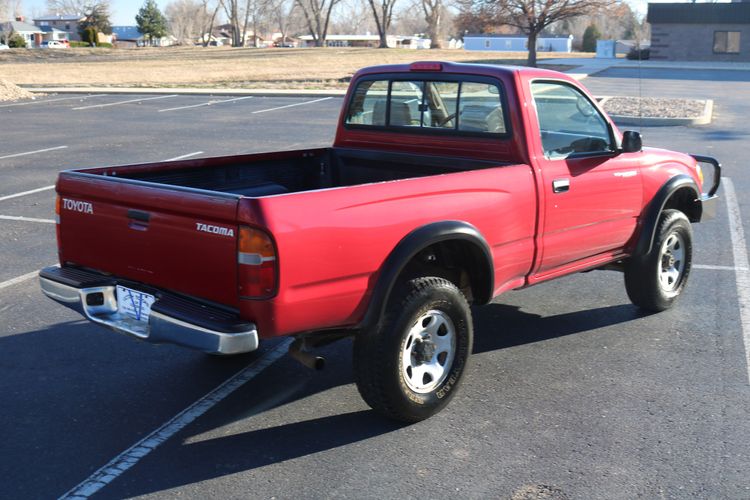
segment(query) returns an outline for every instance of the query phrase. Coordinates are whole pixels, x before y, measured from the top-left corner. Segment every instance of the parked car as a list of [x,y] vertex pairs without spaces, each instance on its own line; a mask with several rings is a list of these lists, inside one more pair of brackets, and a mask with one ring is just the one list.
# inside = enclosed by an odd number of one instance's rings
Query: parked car
[[42,42],[41,47],[41,48],[58,49],[62,49],[69,48],[69,44],[67,45],[61,41],[57,41],[53,40],[52,41],[48,41]]
[[[470,304],[483,305],[505,291],[524,288],[573,273],[601,269],[622,271],[628,296],[637,307],[654,312],[670,308],[686,288],[693,258],[692,224],[714,216],[721,168],[715,159],[642,146],[639,132],[620,130],[579,82],[567,75],[544,69],[432,62],[364,68],[353,76],[332,147],[135,165],[70,170],[60,173],[56,186],[57,237],[60,265],[40,271],[41,288],[47,296],[81,313],[92,322],[145,341],[178,344],[213,354],[234,354],[256,350],[260,339],[294,335],[289,354],[311,367],[323,364],[308,350],[347,337],[353,337],[354,379],[365,402],[382,414],[402,421],[421,421],[443,408],[456,392],[472,353],[473,327]],[[704,183],[703,164],[714,170]],[[303,120],[309,110],[289,119]]]

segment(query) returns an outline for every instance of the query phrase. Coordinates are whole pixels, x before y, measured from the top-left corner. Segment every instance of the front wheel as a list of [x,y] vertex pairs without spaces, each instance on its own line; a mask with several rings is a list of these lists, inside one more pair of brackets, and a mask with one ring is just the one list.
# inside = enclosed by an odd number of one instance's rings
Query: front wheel
[[651,251],[646,255],[630,258],[625,269],[625,282],[628,296],[634,304],[645,310],[657,312],[670,308],[686,286],[692,263],[692,228],[685,214],[677,210],[665,210],[660,217]]
[[394,292],[396,299],[392,300],[379,327],[364,331],[356,336],[354,346],[354,368],[357,387],[364,400],[374,409],[387,417],[406,422],[416,422],[432,416],[448,404],[464,373],[472,347],[473,329],[470,308],[464,296],[453,283],[438,277],[425,277],[409,281]]

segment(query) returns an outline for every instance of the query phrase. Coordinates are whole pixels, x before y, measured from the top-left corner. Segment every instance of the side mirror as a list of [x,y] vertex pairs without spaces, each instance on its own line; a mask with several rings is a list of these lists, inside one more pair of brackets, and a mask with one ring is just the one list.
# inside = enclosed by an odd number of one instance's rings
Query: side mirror
[[621,148],[622,152],[625,153],[640,152],[642,149],[642,141],[640,133],[635,131],[625,131],[623,134]]

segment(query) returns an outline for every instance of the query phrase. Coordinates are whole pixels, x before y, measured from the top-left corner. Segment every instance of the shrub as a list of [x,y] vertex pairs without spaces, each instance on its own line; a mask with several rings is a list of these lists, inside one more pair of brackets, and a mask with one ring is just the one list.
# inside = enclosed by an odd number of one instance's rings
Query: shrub
[[17,33],[15,33],[8,39],[7,44],[10,48],[26,48],[26,42],[23,36]]
[[650,48],[645,48],[639,49],[635,47],[628,52],[626,57],[630,60],[648,60],[650,57]]

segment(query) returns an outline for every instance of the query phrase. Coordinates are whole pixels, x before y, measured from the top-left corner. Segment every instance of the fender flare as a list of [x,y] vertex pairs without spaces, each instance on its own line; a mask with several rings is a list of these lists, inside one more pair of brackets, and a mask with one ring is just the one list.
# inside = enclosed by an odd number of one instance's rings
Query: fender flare
[[486,240],[475,226],[463,221],[441,221],[422,226],[407,234],[396,246],[388,256],[377,274],[377,279],[363,320],[360,324],[360,328],[374,327],[381,319],[393,289],[401,273],[414,256],[426,248],[436,243],[453,240],[469,241],[477,248],[480,259],[479,266],[484,266],[488,269],[486,283],[482,283],[480,291],[475,298],[477,303],[486,303],[492,299],[494,288],[494,267],[491,250]]
[[640,256],[648,254],[652,248],[659,217],[670,197],[678,190],[684,188],[689,188],[694,192],[696,201],[698,200],[700,191],[696,183],[689,175],[683,174],[678,174],[667,181],[657,192],[644,211],[642,219],[641,230],[635,248],[633,255]]

